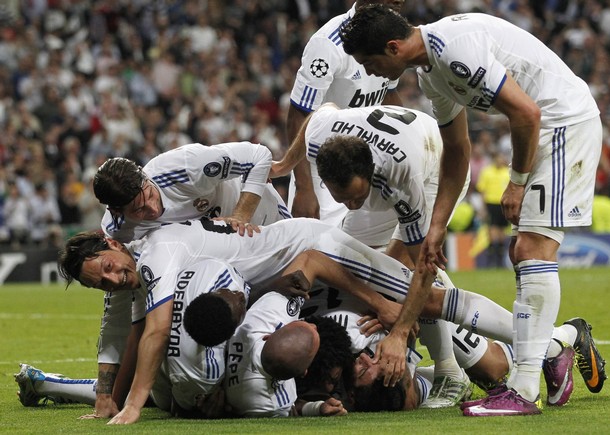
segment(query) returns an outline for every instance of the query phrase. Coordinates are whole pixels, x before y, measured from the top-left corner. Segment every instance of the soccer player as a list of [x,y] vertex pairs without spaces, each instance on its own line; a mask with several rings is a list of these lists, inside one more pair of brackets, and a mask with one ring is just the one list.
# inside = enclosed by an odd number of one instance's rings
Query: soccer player
[[237,142],[206,146],[198,143],[185,145],[158,155],[142,168],[126,158],[113,158],[108,160],[98,169],[93,182],[94,192],[99,201],[109,207],[101,222],[104,233],[124,243],[140,238],[150,230],[164,223],[177,222],[204,217],[215,218],[221,217],[242,235],[246,232],[250,235],[256,230],[256,226],[291,217],[282,199],[272,185],[267,182],[271,161],[271,152],[265,146],[248,142]]
[[[173,414],[184,415],[205,415],[197,404],[215,397],[216,390],[222,389],[220,385],[225,373],[225,342],[209,347],[197,343],[188,332],[185,313],[193,302],[207,296],[210,306],[226,305],[230,311],[229,320],[234,325],[239,324],[243,318],[251,287],[234,268],[221,261],[211,259],[200,262],[182,270],[176,275],[172,305],[169,341],[159,373],[151,392],[151,397],[157,407]],[[106,417],[100,413],[103,402],[112,403],[113,413],[118,413],[117,405],[125,399],[116,397],[120,394],[116,389],[112,397],[114,384],[113,375],[118,373],[119,365],[115,364],[112,356],[101,353],[97,358],[108,374],[97,379],[73,380],[60,375],[46,373],[22,363],[20,373],[14,376],[20,387],[19,398],[23,406],[37,406],[42,398],[49,398],[59,403],[79,402],[96,406],[96,412],[87,418]],[[125,365],[130,349],[118,349],[118,359]],[[134,324],[144,321],[144,314],[136,309],[132,314]],[[204,319],[205,327],[216,326],[208,319]],[[224,303],[210,302],[210,296]],[[218,313],[214,319],[220,321],[223,315]]]
[[[286,417],[293,414],[310,416],[314,415],[339,416],[347,413],[340,401],[330,398],[320,403],[300,403],[298,409],[294,409],[297,398],[296,377],[304,376],[323,346],[335,345],[337,341],[325,343],[318,328],[326,328],[336,325],[334,333],[346,334],[339,325],[321,322],[317,325],[304,320],[299,320],[300,308],[303,302],[302,298],[288,298],[273,291],[261,297],[247,312],[243,321],[227,344],[227,365],[225,381],[226,400],[235,415],[242,417]],[[350,341],[341,341],[349,353]]]
[[[560,285],[557,260],[557,252],[563,238],[564,228],[590,225],[595,172],[601,151],[602,128],[598,109],[586,83],[575,75],[555,53],[529,33],[501,19],[482,14],[464,14],[447,17],[435,23],[415,27],[390,9],[373,5],[359,9],[354,17],[340,32],[344,50],[364,66],[368,73],[393,79],[398,78],[407,67],[418,67],[420,86],[432,103],[443,140],[443,151],[438,192],[429,232],[422,246],[411,291],[400,319],[377,350],[382,358],[396,362],[404,359],[406,333],[416,320],[431,284],[435,270],[446,262],[442,249],[448,219],[458,197],[467,173],[471,146],[466,118],[466,108],[507,115],[512,143],[511,180],[502,197],[502,208],[506,218],[514,225],[509,255],[516,271],[517,293],[513,311],[514,320],[516,369],[508,382],[509,389],[480,404],[463,410],[465,415],[480,416],[540,414],[535,404],[539,394],[541,366],[549,345],[560,302]],[[598,370],[590,379],[589,389],[600,390],[604,381],[603,362],[585,354]],[[396,370],[385,378],[392,384],[401,374],[403,364],[395,364]]]
[[[349,11],[331,19],[312,35],[305,47],[290,97],[290,105],[287,117],[287,130],[289,142],[294,142],[307,115],[320,107],[323,103],[332,102],[341,108],[370,106],[382,104],[402,105],[396,88],[398,80],[392,80],[367,74],[364,68],[342,49],[338,30],[354,16],[357,9],[365,5],[378,3],[387,5],[398,12],[402,9],[405,0],[357,0]],[[311,167],[307,161],[302,161],[295,167],[289,188],[289,208],[295,217],[309,217],[318,218],[333,225],[340,227],[347,210],[344,206],[333,201],[319,178],[315,167]],[[381,244],[375,234],[369,235],[367,217],[363,216],[356,221],[361,224],[354,228],[355,233],[350,233],[372,247]],[[393,229],[392,214],[388,214],[385,234],[388,239]]]

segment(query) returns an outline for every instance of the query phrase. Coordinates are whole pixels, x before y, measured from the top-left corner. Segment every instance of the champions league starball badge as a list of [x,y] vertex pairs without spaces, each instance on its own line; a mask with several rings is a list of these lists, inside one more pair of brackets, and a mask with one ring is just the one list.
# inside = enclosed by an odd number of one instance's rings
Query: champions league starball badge
[[324,59],[318,58],[313,61],[310,66],[310,71],[314,77],[319,78],[321,78],[327,75],[329,69],[329,65],[328,64]]

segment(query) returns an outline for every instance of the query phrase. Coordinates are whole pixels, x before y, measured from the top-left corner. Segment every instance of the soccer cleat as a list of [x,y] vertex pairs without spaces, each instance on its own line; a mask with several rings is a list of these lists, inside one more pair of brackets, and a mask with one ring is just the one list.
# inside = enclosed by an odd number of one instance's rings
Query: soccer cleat
[[501,384],[496,387],[492,389],[487,391],[488,396],[483,398],[478,399],[464,402],[460,405],[460,409],[463,410],[469,407],[479,405],[485,401],[490,397],[504,393],[508,390],[506,384]]
[[568,345],[560,342],[556,340],[562,348],[561,352],[555,357],[546,359],[543,364],[543,372],[547,387],[547,404],[553,406],[561,406],[568,402],[573,389],[573,384],[572,369],[574,365],[575,353],[574,349]]
[[34,407],[39,406],[40,400],[45,398],[36,392],[35,387],[36,382],[41,382],[45,380],[45,374],[40,370],[36,369],[29,365],[21,363],[20,366],[20,372],[14,375],[15,379],[19,386],[18,398],[24,407]]
[[491,416],[504,416],[531,415],[540,414],[541,412],[537,403],[531,402],[523,398],[513,389],[508,389],[504,392],[487,398],[481,403],[477,405],[468,407],[463,410],[463,415],[468,416],[482,417]]
[[464,374],[464,378],[460,380],[448,377],[438,377],[434,379],[433,386],[427,399],[420,406],[420,408],[427,408],[431,409],[451,407],[454,406],[462,400],[469,398],[472,392],[470,379]]
[[573,346],[576,353],[576,363],[588,389],[593,393],[600,392],[607,377],[605,371],[605,361],[601,356],[595,344],[591,333],[592,327],[583,318],[573,318],[563,323],[574,326],[578,333],[576,340]]
[[20,366],[20,372],[14,375],[15,379],[19,386],[18,397],[23,406],[28,407],[44,406],[50,400],[57,404],[62,403],[71,403],[71,401],[62,398],[58,398],[40,394],[36,392],[36,385],[45,381],[47,376],[50,375],[57,378],[66,378],[60,374],[48,374],[27,364],[21,363]]

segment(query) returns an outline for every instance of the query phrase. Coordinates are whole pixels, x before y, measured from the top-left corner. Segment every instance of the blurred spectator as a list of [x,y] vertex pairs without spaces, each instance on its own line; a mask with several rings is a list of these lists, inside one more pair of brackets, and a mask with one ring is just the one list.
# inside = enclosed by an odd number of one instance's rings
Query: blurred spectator
[[57,202],[55,198],[49,194],[45,184],[37,184],[35,188],[35,195],[30,199],[31,209],[31,241],[38,246],[46,246],[50,241],[57,240],[62,231],[59,225],[61,222],[61,216]]
[[508,185],[510,180],[508,163],[506,157],[501,153],[497,152],[492,155],[492,161],[482,169],[475,187],[482,195],[487,213],[487,217],[486,222],[488,226],[489,238],[489,245],[487,249],[487,265],[490,267],[503,267],[505,257],[507,252],[505,244],[506,240],[506,230],[508,223],[502,211],[501,204],[502,194]]
[[9,240],[10,244],[13,249],[18,249],[29,242],[29,235],[32,227],[30,219],[31,215],[30,205],[26,197],[22,195],[15,183],[10,182],[8,186],[8,195],[5,200],[4,205],[4,217],[6,226],[9,232]]

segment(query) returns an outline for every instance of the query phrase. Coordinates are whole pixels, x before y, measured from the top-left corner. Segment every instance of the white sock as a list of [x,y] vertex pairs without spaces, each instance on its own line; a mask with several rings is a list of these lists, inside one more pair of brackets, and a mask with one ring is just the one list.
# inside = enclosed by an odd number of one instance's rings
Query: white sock
[[450,327],[448,323],[442,320],[438,320],[420,319],[420,329],[419,333],[420,343],[427,347],[431,358],[435,364],[435,376],[438,377],[446,376],[461,379],[463,375],[453,352],[453,346]]
[[448,321],[462,326],[478,334],[505,342],[511,343],[513,338],[512,333],[513,316],[510,312],[488,298],[478,294],[457,288],[451,288],[446,291],[443,303],[442,318]]
[[[433,383],[431,380],[419,373],[420,368],[419,367],[414,379],[418,388],[419,397],[418,401],[418,405],[420,405],[428,398],[431,388],[432,390]],[[432,373],[434,368],[431,366],[429,372]]]
[[514,329],[516,338],[513,342],[516,364],[510,379],[509,387],[514,389],[525,399],[534,402],[539,395],[541,366],[547,352],[553,331],[553,324],[557,318],[560,302],[560,286],[557,263],[537,260],[527,260],[519,263],[517,267],[518,285],[517,299],[514,303],[513,309]]
[[70,401],[91,405],[95,405],[96,397],[95,389],[97,384],[97,379],[74,379],[57,377],[53,374],[45,373],[45,380],[41,382],[37,382],[35,386],[36,392],[42,396],[51,396],[55,398],[61,398]]

